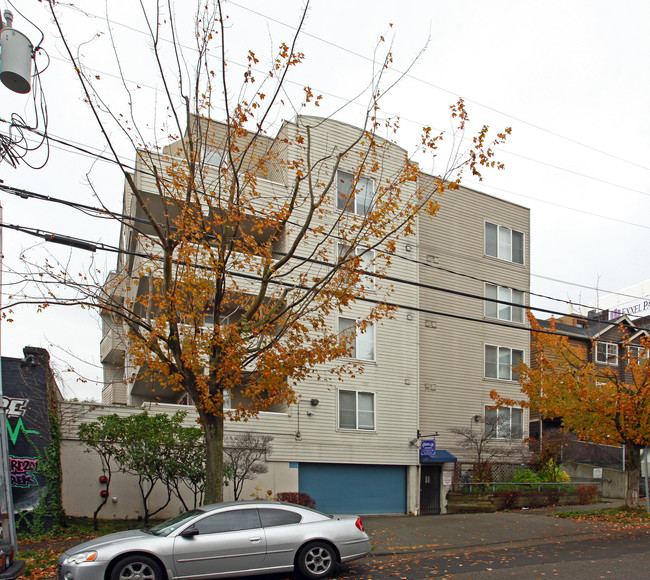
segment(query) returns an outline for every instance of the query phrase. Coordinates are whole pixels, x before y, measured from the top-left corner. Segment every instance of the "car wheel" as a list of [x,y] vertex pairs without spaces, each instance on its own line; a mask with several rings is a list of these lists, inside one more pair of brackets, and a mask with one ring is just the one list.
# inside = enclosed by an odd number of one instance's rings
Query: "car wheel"
[[299,571],[302,576],[309,579],[318,579],[327,577],[333,572],[336,566],[336,554],[332,546],[324,542],[312,542],[307,544],[299,551],[297,563]]
[[166,576],[164,576],[159,564],[151,558],[144,555],[135,555],[122,558],[114,565],[111,575],[111,580],[166,580]]

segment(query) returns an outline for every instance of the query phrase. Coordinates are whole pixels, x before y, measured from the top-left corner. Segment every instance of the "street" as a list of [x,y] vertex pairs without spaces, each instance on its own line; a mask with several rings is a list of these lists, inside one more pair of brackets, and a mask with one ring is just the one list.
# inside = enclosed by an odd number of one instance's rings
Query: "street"
[[[373,556],[341,566],[333,578],[339,580],[423,580],[433,578],[476,579],[524,578],[533,579],[549,577],[576,580],[591,580],[601,578],[627,580],[647,577],[650,566],[650,529],[637,530],[613,530],[589,537],[529,540],[521,542],[513,541],[510,546],[498,549],[474,547],[468,550],[400,553],[392,555]],[[268,580],[293,580],[297,576],[287,575],[270,575]]]
[[416,580],[432,578],[494,579],[515,577],[524,578],[537,578],[550,577],[576,580],[600,578],[627,579],[647,577],[650,566],[650,530],[609,531],[599,537],[528,542],[503,549],[474,549],[469,552],[439,554],[419,553],[367,558],[342,567],[337,579],[385,579]]

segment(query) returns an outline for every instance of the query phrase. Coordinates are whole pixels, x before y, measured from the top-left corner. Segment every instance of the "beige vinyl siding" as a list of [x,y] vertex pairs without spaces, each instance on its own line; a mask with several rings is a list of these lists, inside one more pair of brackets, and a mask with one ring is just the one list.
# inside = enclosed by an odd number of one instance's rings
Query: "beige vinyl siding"
[[[515,398],[519,397],[519,386],[517,382],[485,378],[485,344],[523,350],[525,362],[530,360],[530,337],[525,325],[512,324],[512,328],[486,323],[484,300],[421,288],[420,299],[421,308],[448,314],[452,316],[420,314],[420,398],[419,413],[420,429],[425,433],[439,432],[438,445],[463,458],[468,454],[457,446],[458,437],[448,431],[453,427],[482,429],[484,424],[473,422],[474,415],[484,416],[484,407],[493,404],[489,394],[493,389],[504,395]],[[440,210],[434,218],[421,218],[419,232],[420,282],[458,292],[485,297],[485,281],[525,292],[525,302],[529,303],[530,277],[529,209],[465,188],[445,192],[440,199]],[[485,256],[484,250],[485,222],[495,223],[524,233],[524,265]],[[528,424],[527,413],[524,418],[525,433]],[[471,320],[458,319],[453,316],[466,317]]]
[[[320,400],[319,405],[313,409],[308,403],[300,404],[300,422],[301,440],[290,437],[274,441],[274,460],[309,461],[381,464],[417,464],[417,449],[407,443],[415,436],[417,428],[418,369],[417,364],[417,317],[407,320],[405,311],[398,311],[394,320],[385,319],[375,327],[375,361],[363,363],[364,372],[358,376],[326,381],[309,380],[298,386],[298,391],[307,402],[312,397]],[[339,389],[373,392],[375,396],[375,430],[371,431],[338,429],[338,393]],[[359,129],[339,122],[301,118],[301,124],[311,123],[320,126],[311,130],[311,152],[313,159],[326,156],[341,149],[358,135]],[[404,157],[404,150],[392,145],[380,172],[363,174],[374,180],[385,179],[399,170]],[[410,280],[417,280],[417,266],[412,262],[394,259],[389,275]],[[390,300],[402,304],[417,304],[417,288],[398,284]],[[370,305],[360,302],[341,316],[360,319],[367,314]],[[387,283],[377,279],[375,291],[367,292],[368,298],[380,300],[386,297]],[[334,224],[337,215],[336,202],[336,185],[333,186],[330,201],[332,214],[323,218],[326,223]],[[355,170],[355,157],[343,160],[340,169],[350,172]],[[330,177],[332,169],[331,163],[326,163],[317,179],[322,182]],[[304,154],[295,144],[290,146],[289,159],[298,158]],[[405,254],[407,242],[413,249],[417,240],[413,239],[398,245],[398,253]],[[336,260],[337,240],[331,240],[329,259]],[[297,426],[297,407],[290,408],[290,425]],[[293,136],[300,128],[294,124],[287,124],[287,133]],[[337,329],[337,315],[328,319],[332,329]],[[322,368],[322,376],[328,377],[330,364]],[[270,419],[263,415],[259,420],[261,424]],[[314,414],[308,418],[306,410],[311,410]],[[288,183],[295,177],[288,174]]]

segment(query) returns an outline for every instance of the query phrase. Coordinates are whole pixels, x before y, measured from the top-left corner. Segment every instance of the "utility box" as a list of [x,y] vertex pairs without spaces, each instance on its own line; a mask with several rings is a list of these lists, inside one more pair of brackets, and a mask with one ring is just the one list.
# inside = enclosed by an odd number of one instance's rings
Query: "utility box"
[[33,46],[27,36],[17,30],[9,27],[0,29],[0,81],[9,89],[16,93],[25,94],[29,92],[31,88],[31,69]]

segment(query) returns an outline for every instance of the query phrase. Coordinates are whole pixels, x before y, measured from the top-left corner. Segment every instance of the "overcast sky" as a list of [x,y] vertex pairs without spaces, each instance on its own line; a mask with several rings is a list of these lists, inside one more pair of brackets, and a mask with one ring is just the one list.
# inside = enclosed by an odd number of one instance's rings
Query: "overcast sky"
[[[567,313],[570,302],[580,305],[649,278],[650,138],[649,2],[640,0],[616,3],[597,0],[568,1],[401,0],[313,0],[298,47],[307,57],[291,76],[293,90],[306,84],[324,95],[323,115],[337,111],[335,118],[359,125],[365,100],[348,103],[362,92],[371,75],[374,49],[380,36],[394,41],[395,69],[402,70],[426,47],[409,74],[384,100],[383,110],[402,119],[397,143],[411,150],[422,125],[449,130],[449,106],[459,97],[465,98],[472,120],[498,130],[511,125],[512,135],[499,154],[507,170],[486,174],[482,183],[467,179],[465,185],[531,208],[531,238],[532,304]],[[12,314],[13,322],[2,322],[2,355],[21,356],[25,344],[49,349],[64,381],[66,396],[100,399],[99,321],[87,310],[52,308],[40,313],[24,307]],[[28,167],[43,162],[43,149],[29,154],[17,168],[0,163],[0,178],[6,184],[95,206],[87,175],[106,204],[119,211],[124,182],[115,168],[53,142],[47,164],[39,170]],[[60,139],[94,149],[103,147],[44,5],[36,0],[25,0],[16,5],[44,34],[42,45],[50,56],[50,67],[40,76],[49,118],[48,133]],[[304,2],[289,0],[242,0],[226,3],[230,21],[227,57],[235,70],[250,48],[266,59],[271,47],[290,38]],[[104,3],[82,0],[72,4],[58,3],[61,21],[76,49],[78,45],[115,111],[124,106],[125,96],[110,83],[116,68],[107,36],[95,36],[107,28]],[[148,59],[144,24],[129,1],[110,0],[109,17],[119,50],[126,56],[124,75],[139,87],[135,104],[153,127],[157,121],[153,113],[162,100]],[[5,222],[117,245],[118,227],[66,208],[0,193]],[[80,268],[88,259],[87,252],[56,247],[3,228],[4,266],[20,270],[19,255],[24,251],[38,262],[48,251]],[[4,133],[12,113],[34,122],[33,96],[19,96],[0,86],[0,130]],[[38,44],[42,34],[14,9],[14,26]],[[97,268],[104,273],[115,266],[116,255],[98,252]],[[191,33],[191,2],[185,2],[183,34]],[[4,285],[2,300],[6,304],[13,289]],[[91,380],[80,383],[69,367]],[[545,301],[534,294],[555,297],[563,302]],[[42,68],[47,60],[43,55],[36,60]],[[295,116],[289,106],[283,116]]]

